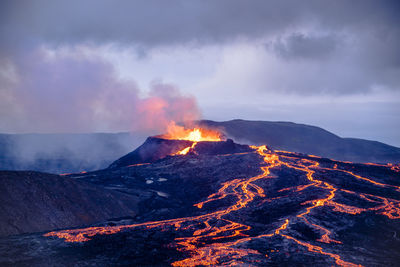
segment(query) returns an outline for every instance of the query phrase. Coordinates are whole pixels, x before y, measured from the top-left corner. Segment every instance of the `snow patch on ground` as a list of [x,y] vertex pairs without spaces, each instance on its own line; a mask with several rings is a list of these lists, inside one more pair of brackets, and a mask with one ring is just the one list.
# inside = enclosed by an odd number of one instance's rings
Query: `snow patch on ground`
[[155,191],[157,194],[159,196],[168,198],[169,196],[169,195],[163,192],[157,191]]

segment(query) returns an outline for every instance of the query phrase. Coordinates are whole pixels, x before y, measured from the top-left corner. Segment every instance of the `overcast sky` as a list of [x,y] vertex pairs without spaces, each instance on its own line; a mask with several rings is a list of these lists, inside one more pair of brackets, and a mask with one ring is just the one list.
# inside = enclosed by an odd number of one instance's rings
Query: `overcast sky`
[[224,0],[180,1],[0,1],[0,132],[53,132],[134,131],[143,128],[156,131],[157,125],[171,119],[177,120],[199,118],[219,120],[244,119],[299,122],[319,126],[343,137],[356,137],[377,140],[400,147],[400,1],[369,0],[351,1],[247,1]]

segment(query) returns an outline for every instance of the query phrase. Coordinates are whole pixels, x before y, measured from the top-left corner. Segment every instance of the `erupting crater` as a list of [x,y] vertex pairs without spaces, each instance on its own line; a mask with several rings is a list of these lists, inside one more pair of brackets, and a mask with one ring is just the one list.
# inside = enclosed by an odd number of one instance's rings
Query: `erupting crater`
[[135,150],[114,162],[108,167],[112,169],[115,168],[131,166],[136,164],[151,163],[169,156],[174,156],[185,155],[191,152],[195,154],[201,154],[214,155],[238,153],[254,151],[254,149],[249,146],[236,144],[230,139],[226,139],[222,133],[216,130],[198,127],[190,128],[186,128],[172,123],[168,128],[165,134],[149,137],[147,139],[142,145]]
[[185,127],[176,125],[175,123],[171,123],[167,128],[167,133],[157,137],[164,139],[175,140],[185,140],[194,142],[189,146],[188,146],[183,149],[177,151],[172,155],[185,155],[195,148],[198,142],[217,142],[222,141],[222,135],[219,131],[198,127],[187,129]]
[[193,128],[186,128],[182,126],[177,125],[174,123],[170,123],[167,128],[167,133],[162,135],[156,136],[163,139],[182,140],[186,140],[196,142],[207,141],[211,141],[215,142],[224,140],[223,134],[216,130],[204,128],[197,126]]

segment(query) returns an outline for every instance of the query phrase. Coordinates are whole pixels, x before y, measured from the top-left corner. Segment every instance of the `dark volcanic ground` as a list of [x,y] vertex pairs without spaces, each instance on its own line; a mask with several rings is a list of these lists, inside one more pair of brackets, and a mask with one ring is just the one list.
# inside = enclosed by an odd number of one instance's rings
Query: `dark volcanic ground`
[[[61,231],[48,234],[42,233],[8,237],[0,240],[0,266],[85,266],[89,265],[106,266],[124,265],[139,266],[195,265],[296,266],[316,266],[360,264],[366,266],[400,266],[400,175],[398,167],[388,165],[384,166],[346,163],[298,154],[259,149],[231,154],[203,153],[174,156],[167,156],[154,162],[121,167],[83,174],[69,175],[70,179],[78,179],[141,198],[138,215],[101,223],[92,228]],[[208,151],[202,146],[201,151]]]
[[57,175],[30,171],[0,171],[0,236],[4,236],[35,232],[48,231],[59,228],[76,227],[101,222],[108,219],[118,217],[137,214],[137,206],[138,198],[112,190],[107,190],[102,186],[94,186],[93,184]]

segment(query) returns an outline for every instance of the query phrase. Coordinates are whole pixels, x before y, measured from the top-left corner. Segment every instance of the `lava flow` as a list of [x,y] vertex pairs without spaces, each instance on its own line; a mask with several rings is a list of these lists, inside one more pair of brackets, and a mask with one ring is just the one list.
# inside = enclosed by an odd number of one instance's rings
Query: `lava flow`
[[[260,174],[252,177],[232,179],[222,183],[218,191],[210,195],[204,200],[194,205],[200,210],[212,202],[231,199],[236,199],[227,207],[219,207],[217,210],[196,216],[128,225],[97,227],[49,232],[44,235],[62,238],[67,242],[86,242],[96,235],[114,234],[128,228],[150,229],[155,228],[172,229],[186,233],[191,232],[187,236],[176,238],[175,245],[179,251],[185,252],[189,257],[172,263],[173,266],[224,265],[244,264],[242,259],[250,255],[261,255],[260,251],[248,248],[243,245],[253,240],[262,240],[272,238],[280,238],[312,254],[327,258],[341,266],[360,266],[342,258],[330,245],[341,246],[343,242],[327,227],[317,224],[312,216],[318,209],[327,208],[335,212],[348,214],[354,216],[363,212],[371,212],[385,216],[389,219],[400,219],[400,201],[398,200],[368,193],[360,193],[344,188],[339,188],[333,183],[323,180],[324,172],[337,171],[350,178],[375,186],[381,187],[398,192],[399,187],[374,180],[337,167],[338,162],[330,167],[321,165],[317,157],[300,158],[294,153],[282,151],[278,153],[271,151],[265,146],[253,147],[254,151],[248,153],[256,153],[264,159],[260,167]],[[265,193],[264,188],[257,183],[265,179],[279,179],[279,176],[271,175],[271,170],[281,170],[288,169],[305,177],[307,184],[281,189],[276,192],[301,192],[312,188],[318,190],[322,197],[302,202],[303,210],[280,219],[275,225],[275,229],[264,231],[258,234],[251,234],[252,227],[242,222],[237,214],[238,211],[249,208],[251,202],[273,201],[281,197],[270,197]],[[200,129],[188,130],[181,128],[178,132],[175,127],[167,134],[161,137],[193,141],[192,145],[176,153],[184,155],[200,141],[218,141],[222,139],[213,132]],[[321,236],[313,241],[305,241],[292,234],[292,226],[301,221]],[[359,207],[338,202],[338,195],[352,195],[371,205],[367,207]],[[382,166],[382,168],[392,168],[392,166]],[[263,257],[268,258],[268,254]]]

